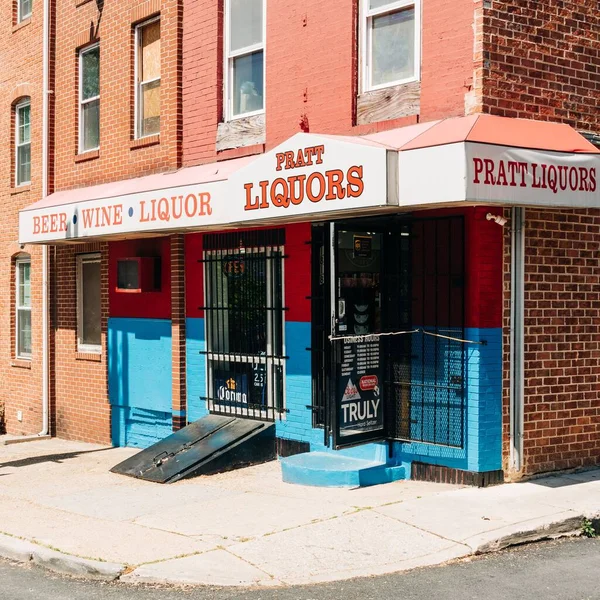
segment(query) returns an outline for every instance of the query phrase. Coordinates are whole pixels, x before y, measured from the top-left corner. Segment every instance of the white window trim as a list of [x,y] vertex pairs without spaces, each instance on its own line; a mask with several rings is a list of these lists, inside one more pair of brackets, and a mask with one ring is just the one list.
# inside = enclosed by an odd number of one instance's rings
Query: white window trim
[[[142,28],[152,23],[160,20],[160,14],[135,26],[135,36],[134,43],[135,47],[134,56],[134,77],[135,81],[134,98],[134,139],[141,139],[156,135],[157,133],[142,135],[140,133],[142,129],[141,124],[142,118],[140,102],[140,90],[143,84],[148,84],[162,79],[162,25],[161,28],[161,76],[156,78],[141,82],[139,79],[139,48],[140,40],[139,33]],[[162,111],[162,81],[161,83],[161,113]]]
[[80,154],[94,151],[99,149],[100,144],[94,148],[84,149],[83,144],[84,137],[83,122],[83,111],[84,105],[100,99],[100,94],[89,99],[83,100],[83,56],[90,51],[99,48],[99,44],[96,43],[79,51],[79,62],[78,66],[79,74],[79,92],[78,96],[79,104],[79,118],[78,153]]
[[19,295],[21,279],[20,276],[20,265],[29,264],[30,268],[30,290],[31,288],[31,257],[22,258],[17,258],[15,262],[15,285],[16,283],[15,292],[15,352],[16,358],[26,360],[31,360],[31,353],[25,353],[20,351],[19,336],[20,312],[28,310],[31,315],[31,305],[22,307],[19,303]]
[[[30,168],[30,176],[28,181],[19,181],[19,148],[28,144],[31,149],[31,103],[30,98],[26,100],[22,101],[15,105],[15,149],[14,147],[15,155],[15,168],[14,177],[15,187],[25,186],[31,184],[31,165]],[[19,116],[20,110],[26,106],[30,106],[30,135],[28,143],[20,143],[19,138],[20,118]],[[31,151],[30,153],[30,161],[31,159]]]
[[32,1],[30,4],[30,9],[29,13],[25,14],[21,14],[21,4],[22,4],[21,0],[17,0],[17,23],[20,23],[27,19],[31,17],[32,13]]
[[[224,115],[227,122],[262,114],[265,114],[266,104],[266,29],[267,13],[266,0],[263,0],[262,29],[262,42],[254,45],[244,47],[232,52],[229,51],[230,43],[230,19],[231,9],[230,4],[231,0],[226,0],[225,10],[224,55],[224,80],[223,84],[224,94],[224,104],[225,108]],[[251,54],[260,50],[263,52],[263,108],[259,110],[233,115],[233,98],[232,94],[233,84],[233,67],[234,59],[243,56]]]
[[[420,80],[421,62],[421,41],[422,37],[421,24],[421,0],[405,0],[391,1],[382,7],[375,9],[369,9],[369,0],[361,0],[361,38],[360,42],[361,52],[361,69],[360,86],[361,92],[368,92],[413,82]],[[371,43],[372,21],[374,17],[409,8],[414,5],[415,21],[414,76],[378,85],[371,85]]]
[[102,354],[102,344],[86,344],[82,343],[81,338],[83,326],[83,263],[101,263],[101,257],[100,253],[89,253],[87,254],[80,254],[76,256],[77,266],[76,280],[77,284],[77,351],[81,353],[87,353]]

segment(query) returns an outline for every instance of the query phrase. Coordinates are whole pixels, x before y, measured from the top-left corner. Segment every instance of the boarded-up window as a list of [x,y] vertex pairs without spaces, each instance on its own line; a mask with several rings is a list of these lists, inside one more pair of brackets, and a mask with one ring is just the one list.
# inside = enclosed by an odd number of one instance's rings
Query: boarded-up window
[[160,133],[160,119],[161,97],[160,93],[161,81],[161,51],[160,20],[154,20],[136,27],[137,45],[137,138]]

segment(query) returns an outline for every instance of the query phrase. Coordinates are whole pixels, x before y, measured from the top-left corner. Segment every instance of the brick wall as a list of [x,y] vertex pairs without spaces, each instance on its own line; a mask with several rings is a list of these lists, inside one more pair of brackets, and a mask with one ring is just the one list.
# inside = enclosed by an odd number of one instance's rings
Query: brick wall
[[[178,138],[181,126],[181,68],[179,52],[182,22],[180,3],[176,0],[159,0],[106,2],[63,0],[57,0],[56,53],[56,110],[60,118],[60,127],[56,129],[55,188],[59,190],[90,185],[158,172],[171,170],[178,167],[180,160],[180,144]],[[134,25],[146,19],[161,14],[161,116],[160,135],[134,141]],[[96,40],[100,43],[100,150],[78,155],[78,50]]]
[[[41,280],[42,272],[41,249],[28,246],[20,247],[18,243],[18,210],[40,198],[41,192],[41,135],[42,113],[42,39],[43,17],[40,3],[34,3],[32,17],[20,24],[16,24],[16,0],[5,0],[0,7],[0,138],[3,142],[3,149],[0,153],[0,200],[2,207],[2,227],[0,233],[0,398],[0,404],[5,404],[7,431],[13,434],[34,434],[42,429],[41,408],[42,337],[41,332]],[[32,315],[33,332],[31,360],[15,360],[15,293],[14,270],[15,255],[23,252],[31,255]],[[31,101],[31,185],[14,188],[14,103],[28,96]],[[17,421],[17,411],[22,411],[23,421]]]
[[598,131],[598,98],[600,94],[600,44],[599,40],[600,16],[597,2],[593,0],[547,0],[543,2],[506,0],[494,0],[485,12],[483,57],[487,63],[485,68],[483,98],[484,112],[502,116],[565,122],[581,130]]
[[[51,371],[52,433],[62,438],[101,443],[110,443],[110,407],[108,398],[106,354],[109,295],[108,290],[108,249],[106,243],[92,243],[57,248],[53,256],[54,272],[51,289],[54,300],[51,321],[54,344],[54,359]],[[101,329],[102,355],[84,354],[77,352],[77,312],[76,255],[91,252],[101,252]]]
[[[527,209],[525,215],[525,364],[524,475],[600,464],[600,404],[598,400],[600,389],[600,342],[598,338],[600,319],[599,268],[600,210],[541,210]],[[505,231],[504,269],[504,382],[503,402],[504,426],[504,464],[508,471],[509,437],[509,407],[510,247],[508,227]]]
[[[181,46],[182,24],[181,2],[174,0],[159,0],[108,2],[57,0],[55,97],[60,126],[56,128],[55,149],[55,191],[172,170],[180,166],[181,98]],[[93,246],[59,247],[56,252],[54,327],[54,374],[52,386],[54,431],[60,437],[110,444],[110,407],[108,398],[106,340],[109,311],[108,258],[107,245],[94,245],[102,250],[102,357],[77,354],[75,256]],[[161,23],[161,118],[160,135],[134,141],[134,25],[160,13]],[[78,50],[97,40],[100,45],[100,150],[78,155]]]
[[[426,0],[423,7],[422,75],[421,111],[418,117],[391,120],[364,126],[355,126],[355,117],[359,55],[357,49],[358,27],[357,0],[330,0],[324,3],[320,0],[278,0],[267,5],[266,71],[266,118],[267,150],[307,127],[313,133],[359,134],[424,121],[465,114],[465,102],[472,92],[475,69],[480,67],[473,57],[474,33],[481,21],[481,2],[469,0],[451,3],[444,0]],[[230,152],[217,153],[215,147],[217,124],[222,118],[223,52],[223,0],[184,0],[183,65],[183,151],[185,165],[232,157]],[[261,145],[250,150],[255,153],[263,151]]]

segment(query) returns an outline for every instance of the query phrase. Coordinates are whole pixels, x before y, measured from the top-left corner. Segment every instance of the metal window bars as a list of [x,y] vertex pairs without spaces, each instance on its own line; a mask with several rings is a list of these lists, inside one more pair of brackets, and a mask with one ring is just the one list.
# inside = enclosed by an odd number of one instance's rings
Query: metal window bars
[[284,384],[285,371],[284,298],[283,274],[284,248],[284,229],[222,234],[207,234],[204,238],[204,251],[203,256],[206,306],[202,307],[206,314],[206,351],[208,382],[206,399],[210,413],[271,421],[285,411]]

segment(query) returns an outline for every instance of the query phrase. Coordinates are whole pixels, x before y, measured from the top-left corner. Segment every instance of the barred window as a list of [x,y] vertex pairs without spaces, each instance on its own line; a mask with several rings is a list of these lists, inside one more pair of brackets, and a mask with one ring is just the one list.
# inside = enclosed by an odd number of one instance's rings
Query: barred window
[[284,352],[283,253],[282,236],[271,232],[251,232],[241,239],[235,234],[205,235],[204,256],[206,291],[207,346],[209,378],[208,402],[210,411],[222,414],[235,414],[252,418],[271,420],[283,409]]

